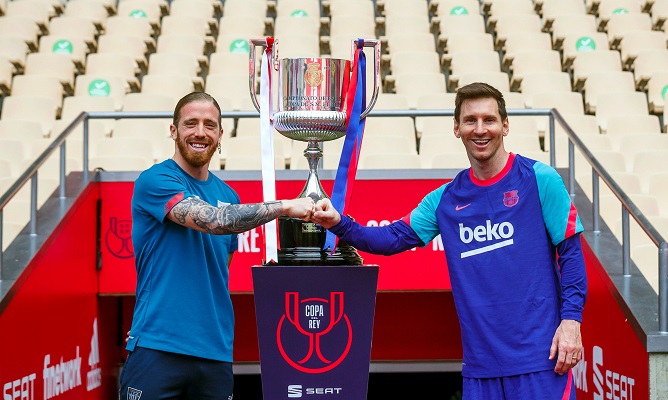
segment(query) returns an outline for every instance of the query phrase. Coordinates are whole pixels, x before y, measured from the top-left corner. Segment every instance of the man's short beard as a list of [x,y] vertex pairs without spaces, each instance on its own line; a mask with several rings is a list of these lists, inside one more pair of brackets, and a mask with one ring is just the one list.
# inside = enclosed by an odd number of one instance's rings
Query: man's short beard
[[185,161],[193,167],[198,168],[203,166],[209,163],[216,149],[213,145],[210,144],[206,152],[200,153],[192,151],[189,146],[177,133],[177,139],[176,141],[178,150]]

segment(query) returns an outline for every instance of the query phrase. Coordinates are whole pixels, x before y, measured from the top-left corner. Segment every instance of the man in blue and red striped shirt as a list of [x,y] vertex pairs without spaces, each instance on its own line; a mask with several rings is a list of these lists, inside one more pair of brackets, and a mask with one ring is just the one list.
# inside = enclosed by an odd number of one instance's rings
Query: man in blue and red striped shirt
[[339,214],[327,199],[322,200],[311,220],[326,227],[346,242],[365,252],[388,255],[425,245],[441,234],[462,334],[463,350],[463,398],[492,400],[543,399],[576,399],[571,370],[581,358],[582,345],[580,329],[587,288],[586,274],[580,239],[583,227],[561,177],[549,165],[506,151],[503,139],[508,134],[509,124],[502,93],[485,83],[474,83],[458,89],[455,104],[454,133],[464,143],[471,166],[457,175],[454,179],[428,194],[410,214],[390,225],[382,227],[364,227]]

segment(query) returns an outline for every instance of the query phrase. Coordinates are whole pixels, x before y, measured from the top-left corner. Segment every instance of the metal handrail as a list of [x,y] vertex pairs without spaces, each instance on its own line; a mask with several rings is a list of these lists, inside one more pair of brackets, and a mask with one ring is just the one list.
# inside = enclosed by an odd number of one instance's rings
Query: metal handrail
[[[576,146],[592,168],[593,210],[593,232],[599,234],[599,179],[602,179],[622,204],[622,259],[624,276],[630,276],[630,261],[629,216],[632,216],[657,247],[659,276],[658,307],[659,333],[668,333],[668,244],[662,236],[605,169],[568,124],[561,114],[555,109],[507,109],[509,116],[549,116],[549,133],[550,165],[556,167],[555,130],[555,119],[568,135],[568,188],[570,196],[575,199],[575,155],[574,150]],[[60,198],[65,198],[66,152],[65,140],[79,124],[83,123],[83,185],[88,184],[88,123],[90,119],[151,118],[173,118],[173,112],[82,112],[63,131],[0,198],[0,243],[2,243],[3,230],[2,225],[4,208],[7,204],[30,179],[31,181],[31,206],[30,235],[36,235],[37,227],[37,178],[38,170],[57,148],[60,148]],[[369,113],[369,117],[409,117],[454,116],[454,109],[442,110],[374,110]],[[255,111],[222,112],[221,118],[256,118],[260,115]],[[2,261],[4,252],[0,247],[0,280],[2,277]]]

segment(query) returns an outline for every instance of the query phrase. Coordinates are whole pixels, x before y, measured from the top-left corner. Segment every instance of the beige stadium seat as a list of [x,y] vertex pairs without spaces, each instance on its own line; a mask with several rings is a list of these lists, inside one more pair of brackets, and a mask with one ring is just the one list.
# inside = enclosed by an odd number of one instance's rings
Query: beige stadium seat
[[668,209],[665,208],[668,203],[668,188],[665,183],[668,182],[668,171],[664,170],[650,175],[648,181],[648,194],[656,197],[658,201],[661,206],[661,214],[668,217]]
[[[208,74],[231,73],[236,74],[247,71],[249,64],[249,57],[247,53],[216,52],[210,55]],[[256,71],[259,71],[259,63],[256,67]]]
[[29,51],[36,51],[38,48],[38,39],[40,32],[38,25],[28,17],[16,16],[0,16],[0,37],[7,36],[20,37],[27,44]]
[[[137,138],[149,140],[154,144],[159,141],[170,139],[170,131],[169,127],[171,121],[160,119],[133,119],[122,119],[116,120],[113,127],[112,138],[116,139],[119,138]],[[172,152],[173,150],[173,140],[172,142]]]
[[650,15],[645,13],[630,13],[626,14],[614,14],[609,16],[607,22],[600,30],[605,30],[607,33],[611,48],[617,48],[625,34],[632,31],[648,31],[652,30],[652,24]]
[[530,50],[518,52],[514,54],[513,60],[511,65],[512,73],[510,84],[511,90],[516,90],[520,87],[524,75],[528,73],[543,72],[561,72],[561,58],[558,51],[550,50]]
[[456,15],[480,14],[480,3],[476,0],[440,0],[437,2],[430,2],[431,9],[435,9],[437,16]]
[[647,90],[650,113],[660,115],[664,112],[664,107],[665,99],[668,98],[668,69],[667,71],[655,72],[649,80],[647,84]]
[[432,155],[427,154],[423,160],[423,168],[442,169],[449,169],[462,170],[470,167],[470,162],[466,152],[463,148],[460,150],[451,151],[445,150],[443,152],[435,153]]
[[86,57],[90,49],[85,38],[72,36],[60,35],[45,35],[40,38],[39,43],[40,48],[38,52],[46,53],[59,54],[68,56],[75,67],[75,73],[83,73],[85,70]]
[[622,65],[619,51],[615,50],[598,50],[579,53],[572,63],[573,86],[575,90],[582,90],[589,75],[593,73],[606,72],[622,72]]
[[428,16],[424,15],[406,14],[408,15],[398,14],[393,14],[385,17],[385,35],[389,36],[392,35],[404,33],[430,33],[430,22]]
[[328,1],[323,1],[322,4],[323,11],[322,16],[331,16],[329,17],[348,15],[358,15],[375,17],[376,13],[375,5],[373,1],[369,0],[357,1],[359,0],[332,0]]
[[[154,30],[149,20],[145,18],[138,18],[127,15],[112,15],[105,20],[105,34],[120,34],[132,36],[138,36],[144,38],[152,38],[154,34]],[[153,43],[155,46],[155,42],[153,39]]]
[[262,38],[264,35],[266,27],[266,19],[255,16],[246,16],[242,15],[233,17],[225,15],[219,21],[218,41],[219,43],[222,35],[233,35],[242,38],[247,41],[251,38]]
[[492,16],[511,14],[535,14],[534,5],[531,0],[481,0],[481,9],[482,13]]
[[406,96],[394,93],[379,93],[375,104],[373,110],[405,110],[409,108],[408,103]]
[[435,51],[417,52],[400,52],[391,54],[391,67],[392,75],[398,75],[410,73],[440,73],[441,71],[439,56]]
[[255,110],[250,96],[248,78],[248,73],[238,73],[234,74],[209,74],[206,79],[205,86],[205,91],[211,95],[219,101],[225,99],[229,99],[233,110]]
[[651,15],[654,29],[667,31],[666,30],[667,25],[665,23],[666,19],[668,19],[668,2],[664,1],[654,1],[651,7]]
[[381,45],[381,51],[388,53],[392,53],[406,51],[436,51],[435,42],[433,34],[424,34],[408,33],[406,34],[397,34],[389,36],[384,36]]
[[248,55],[249,50],[248,38],[259,38],[263,35],[252,35],[226,34],[223,35],[219,35],[217,39],[216,52],[239,53]]
[[406,136],[396,135],[378,136],[370,135],[364,137],[360,154],[370,155],[371,154],[417,154],[416,141]]
[[458,86],[459,87],[476,82],[483,82],[489,84],[502,92],[511,92],[508,74],[504,72],[483,72],[462,74],[459,79]]
[[617,136],[640,133],[650,133],[657,134],[661,133],[661,128],[659,118],[658,116],[646,114],[644,115],[627,115],[612,116],[608,118],[609,124],[607,130],[602,133]]
[[[206,18],[215,21],[217,17],[219,17],[222,12],[222,6],[221,2],[208,0],[182,0],[178,1],[170,1],[170,15],[175,16],[189,16]],[[164,17],[163,22],[164,24]]]
[[632,67],[635,59],[640,52],[650,50],[665,50],[667,46],[668,40],[664,32],[656,31],[632,31],[626,33],[623,38],[620,45],[622,61],[624,66],[628,69]]
[[120,34],[105,34],[98,37],[98,46],[97,53],[102,54],[107,53],[122,54],[126,54],[134,57],[137,65],[141,71],[146,71],[147,67],[147,58],[148,48],[145,39],[141,37],[119,33]]
[[584,104],[582,94],[578,92],[549,92],[535,93],[530,96],[527,105],[529,105],[533,108],[555,108],[563,115],[584,115]]
[[[450,93],[441,93],[429,94],[421,96],[417,99],[417,109],[454,109],[456,93],[448,92]],[[449,119],[451,117],[445,117]]]
[[31,96],[8,96],[3,101],[1,120],[19,120],[35,121],[40,123],[42,127],[43,136],[49,136],[52,128],[56,119],[56,115],[55,111],[57,107],[55,100],[49,97]]
[[[85,95],[67,96],[63,101],[63,108],[61,118],[62,123],[59,126],[63,128],[68,124],[82,112],[110,112],[115,111],[113,98],[107,97],[97,97]],[[113,126],[114,120],[110,119],[96,119],[94,120],[89,120],[89,135],[99,137],[109,136]],[[84,125],[80,125],[77,129],[82,130]]]
[[664,96],[663,118],[663,132],[668,132],[668,96]]
[[48,5],[46,5],[42,2],[34,0],[24,0],[20,1],[12,1],[7,3],[5,14],[7,16],[13,17],[14,16],[25,17],[33,21],[39,28],[42,33],[48,32],[47,28],[52,11],[53,13],[53,8]]
[[515,54],[520,52],[531,51],[552,51],[552,40],[550,34],[543,32],[520,32],[518,33],[510,34],[506,36],[505,49],[503,56],[503,64],[505,68],[512,64]]
[[421,158],[416,154],[407,154],[403,153],[393,154],[365,154],[361,152],[358,167],[361,170],[396,169],[419,169],[423,168]]
[[[276,16],[293,16],[320,17],[320,2],[317,0],[281,0],[275,2]],[[274,6],[271,3],[270,6]]]
[[668,156],[668,150],[643,150],[635,153],[631,159],[631,167],[630,171],[638,175],[641,181],[641,187],[645,188],[649,191],[649,183],[652,176],[658,172],[666,172],[665,161]]
[[0,159],[10,162],[15,175],[19,174],[23,171],[20,171],[24,161],[27,160],[30,153],[30,145],[28,140],[26,139],[0,138]]
[[635,84],[633,74],[628,71],[601,71],[599,72],[593,72],[588,75],[584,85],[585,109],[587,113],[596,113],[597,101],[601,94],[612,92],[635,92]]
[[123,99],[126,93],[130,92],[126,77],[119,75],[91,73],[77,76],[75,83],[75,90],[74,95],[78,96],[83,95],[105,97],[111,97],[114,101],[114,106],[115,110],[121,110]]
[[634,67],[633,71],[635,76],[636,85],[639,90],[644,90],[652,77],[655,73],[668,72],[668,48],[661,50],[651,50],[639,52],[634,62]]
[[533,13],[531,14],[503,14],[496,17],[493,29],[496,33],[496,42],[495,44],[498,49],[504,49],[506,37],[510,34],[525,32],[541,32],[542,28],[542,24],[540,18],[537,14]]
[[44,138],[41,125],[38,121],[20,120],[0,120],[0,138],[15,139],[24,139],[31,140]]
[[429,11],[427,2],[414,2],[402,0],[377,0],[376,3],[378,10],[382,15],[386,16],[404,15],[426,17],[429,15]]
[[76,68],[70,56],[62,54],[52,53],[30,53],[26,58],[25,70],[24,74],[29,75],[45,75],[57,77],[60,81],[66,93],[71,94],[73,90]]
[[63,15],[66,16],[82,17],[90,19],[94,24],[98,32],[103,32],[106,20],[109,16],[109,12],[104,3],[102,2],[82,0],[71,0],[66,3]]
[[[261,168],[261,158],[257,155],[228,155],[225,159],[225,170],[244,170],[259,171]],[[286,164],[284,159],[279,156],[275,156],[274,167],[277,170],[282,170],[286,169]]]
[[200,74],[201,69],[197,55],[178,53],[154,53],[149,56],[148,75],[183,75],[191,78],[193,85],[195,91],[202,91],[204,87],[204,81]]
[[449,36],[444,48],[445,54],[443,53],[444,65],[448,65],[453,54],[464,51],[494,51],[494,43],[493,36],[488,33],[469,33],[465,34],[453,34]]
[[329,22],[329,36],[346,35],[354,37],[359,37],[371,39],[376,38],[376,22],[373,15],[369,16],[361,15],[348,14],[344,15],[334,15]]
[[417,149],[415,127],[412,118],[408,117],[372,117],[366,119],[365,128],[365,138],[373,136],[379,137],[390,138],[400,136],[407,138],[412,144],[412,149]]
[[395,93],[403,95],[408,99],[410,109],[417,107],[417,99],[423,95],[437,93],[446,93],[446,80],[444,74],[436,73],[432,74],[405,74],[395,76]]
[[591,36],[597,33],[597,25],[596,16],[589,14],[571,14],[567,15],[556,16],[552,25],[553,49],[560,50],[566,37],[570,35]]
[[179,99],[189,93],[194,91],[195,87],[191,76],[171,74],[146,74],[142,79],[142,92],[144,93],[164,95]]
[[208,65],[208,55],[215,50],[215,46],[203,36],[192,34],[178,34],[168,35],[162,34],[158,39],[156,53],[179,53],[197,55],[201,68],[206,68]]
[[520,87],[520,89],[525,98],[528,107],[532,107],[530,104],[531,96],[541,93],[556,93],[571,92],[571,80],[570,76],[567,72],[547,71],[544,72],[541,71],[537,72],[529,72],[524,75]]
[[612,116],[623,115],[648,115],[648,105],[646,95],[640,92],[609,92],[598,95],[596,110],[595,115],[603,132],[607,131],[608,123],[608,118]]
[[[431,160],[434,155],[446,152],[461,152],[465,154],[466,151],[460,138],[455,137],[451,130],[449,131],[441,128],[433,134],[429,134],[420,139],[420,148],[419,154],[423,160]],[[433,124],[427,124],[431,126]]]
[[[443,116],[441,117],[424,117],[420,120],[416,120],[416,130],[420,142],[419,147],[421,153],[424,149],[423,144],[423,139],[430,136],[436,136],[441,137],[441,136],[461,142],[461,139],[456,138],[453,133],[454,117],[447,117]],[[433,149],[430,151],[435,151],[439,149]]]
[[583,54],[609,51],[609,47],[608,38],[606,34],[602,32],[588,32],[584,33],[565,34],[562,38],[562,42],[561,49],[563,56],[562,62],[564,69],[570,68],[574,62],[576,58]]
[[12,89],[12,83],[14,72],[14,67],[9,58],[3,55],[0,55],[0,94],[6,96],[10,94]]
[[59,116],[62,108],[64,92],[63,87],[58,77],[47,75],[18,75],[14,77],[12,84],[12,96],[37,96],[48,97],[54,100],[56,107],[54,111],[56,116]]
[[501,72],[501,66],[497,51],[481,50],[482,51],[463,51],[452,54],[449,67],[450,73],[448,76],[448,90],[453,91],[459,86],[459,79],[462,74],[474,73]]
[[487,33],[483,15],[476,13],[471,14],[459,15],[449,15],[432,19],[432,23],[437,26],[438,35],[437,38],[437,47],[442,49],[446,48],[449,37],[453,35]]
[[27,55],[29,51],[27,43],[21,38],[17,36],[0,35],[0,54],[8,58],[12,65],[14,73],[23,73]]
[[641,2],[637,0],[601,0],[597,2],[598,7],[594,10],[589,9],[591,14],[593,10],[600,20],[605,20],[614,14],[625,13],[641,13]]
[[[604,135],[611,137],[612,145],[617,147],[617,149],[623,151],[628,154],[634,154],[648,149],[657,150],[668,150],[668,135],[653,133],[630,133],[632,134],[622,135],[613,139],[612,138],[613,135]],[[668,172],[667,168],[664,172]]]
[[[218,29],[217,20],[213,19],[208,19],[200,16],[184,15],[169,15],[162,18],[161,24],[161,35],[165,34],[168,35],[189,35],[196,34],[205,37],[206,41],[211,42],[207,45],[213,47]],[[184,4],[182,1],[180,4]]]
[[96,47],[96,37],[98,33],[97,29],[94,23],[90,18],[75,16],[62,15],[51,19],[48,28],[48,34],[55,36],[68,36],[84,38],[90,51],[93,51]]
[[536,0],[534,3],[539,11],[544,23],[543,28],[546,32],[550,31],[555,18],[566,15],[585,15],[587,12],[584,2],[581,0]]
[[159,94],[155,94],[140,92],[135,93],[128,93],[124,96],[123,105],[123,111],[153,111],[172,112],[175,105],[178,99],[176,99],[171,96]]
[[242,16],[252,16],[265,17],[267,14],[267,1],[263,0],[227,0],[224,2],[223,17],[227,17],[231,16],[235,17]]
[[140,83],[138,77],[140,73],[140,69],[136,62],[136,59],[131,55],[127,54],[105,53],[90,53],[87,58],[87,66],[86,73],[91,74],[116,75],[123,76],[126,80],[127,91],[138,91],[140,87]]
[[140,18],[146,18],[156,30],[160,27],[161,16],[168,14],[168,9],[167,2],[161,2],[150,0],[123,0],[118,3],[117,11],[117,15],[125,15]]
[[274,36],[278,37],[282,35],[290,35],[301,34],[307,36],[319,36],[321,31],[320,18],[316,16],[296,16],[285,15],[281,16],[277,16],[274,21]]

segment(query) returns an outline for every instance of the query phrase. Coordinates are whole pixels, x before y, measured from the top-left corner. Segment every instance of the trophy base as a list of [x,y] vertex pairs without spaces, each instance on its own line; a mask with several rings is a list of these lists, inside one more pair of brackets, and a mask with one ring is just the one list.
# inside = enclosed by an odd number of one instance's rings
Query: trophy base
[[333,253],[322,249],[326,240],[326,230],[320,225],[310,222],[305,222],[299,219],[286,217],[280,217],[278,223],[281,248],[278,252],[278,265],[285,266],[325,266],[362,265],[363,261],[354,247],[342,242],[338,244],[336,249]]

